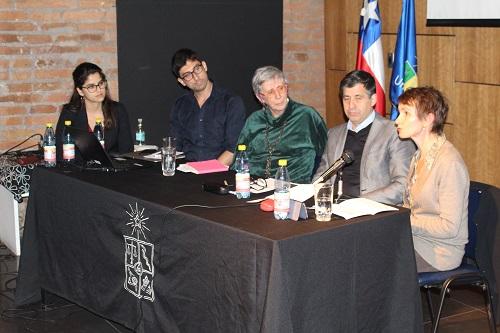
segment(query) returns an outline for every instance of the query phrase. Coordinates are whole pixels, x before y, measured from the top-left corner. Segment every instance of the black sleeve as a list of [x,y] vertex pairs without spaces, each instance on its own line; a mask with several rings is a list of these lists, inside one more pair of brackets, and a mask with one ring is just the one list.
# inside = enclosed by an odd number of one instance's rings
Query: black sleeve
[[245,123],[246,117],[246,110],[242,99],[238,96],[234,96],[229,99],[227,106],[227,120],[225,130],[225,136],[223,144],[225,150],[234,153],[234,151],[238,142],[238,138],[243,127]]

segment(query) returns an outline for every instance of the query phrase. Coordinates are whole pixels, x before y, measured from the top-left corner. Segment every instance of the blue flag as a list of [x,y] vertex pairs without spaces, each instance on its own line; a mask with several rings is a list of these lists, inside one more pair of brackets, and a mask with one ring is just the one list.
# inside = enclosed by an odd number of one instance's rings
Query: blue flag
[[391,120],[395,120],[399,116],[398,108],[398,97],[407,89],[418,86],[417,67],[416,31],[415,24],[415,11],[414,0],[403,0],[401,18],[398,30],[397,40],[395,50],[393,68],[390,84],[391,114]]

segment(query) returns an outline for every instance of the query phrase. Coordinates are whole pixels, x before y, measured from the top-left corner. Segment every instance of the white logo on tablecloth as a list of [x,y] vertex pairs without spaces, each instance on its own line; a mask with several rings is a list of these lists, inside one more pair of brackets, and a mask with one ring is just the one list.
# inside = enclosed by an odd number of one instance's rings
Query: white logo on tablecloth
[[144,208],[139,209],[137,202],[134,207],[129,204],[130,210],[125,212],[129,217],[129,221],[127,225],[132,227],[131,236],[123,236],[125,241],[125,275],[124,288],[138,298],[144,298],[154,302],[154,291],[153,287],[154,269],[153,261],[154,249],[154,244],[146,242],[146,235],[144,230],[151,231],[147,228],[145,222],[150,218],[144,216]]
[[35,164],[20,165],[15,162],[11,160],[9,156],[0,156],[0,186],[4,186],[7,190],[13,194],[15,200],[21,202],[22,200],[22,194],[29,193],[30,185],[31,171],[35,168]]

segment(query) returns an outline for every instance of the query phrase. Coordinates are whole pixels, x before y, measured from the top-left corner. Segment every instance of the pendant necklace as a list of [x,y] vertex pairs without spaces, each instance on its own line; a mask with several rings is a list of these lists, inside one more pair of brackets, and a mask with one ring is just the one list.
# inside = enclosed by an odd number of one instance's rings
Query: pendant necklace
[[281,125],[279,135],[277,139],[274,142],[270,143],[269,138],[269,132],[270,128],[268,123],[266,121],[265,137],[266,149],[268,153],[267,160],[266,159],[265,177],[266,179],[271,177],[271,163],[272,155],[277,146],[281,140],[284,132],[284,129],[287,123],[287,120],[284,120],[283,124]]

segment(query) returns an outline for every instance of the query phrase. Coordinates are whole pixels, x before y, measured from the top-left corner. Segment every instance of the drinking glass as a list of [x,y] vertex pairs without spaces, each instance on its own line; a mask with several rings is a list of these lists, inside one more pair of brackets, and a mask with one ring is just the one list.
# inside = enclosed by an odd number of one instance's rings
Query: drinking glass
[[323,222],[331,221],[332,210],[333,194],[334,190],[332,185],[328,183],[319,183],[314,185],[315,193],[314,197],[315,201],[315,210],[316,220]]
[[164,137],[163,140],[163,146],[161,150],[162,154],[162,160],[161,158],[162,167],[162,171],[164,176],[172,176],[175,174],[176,164],[176,141],[174,137]]

